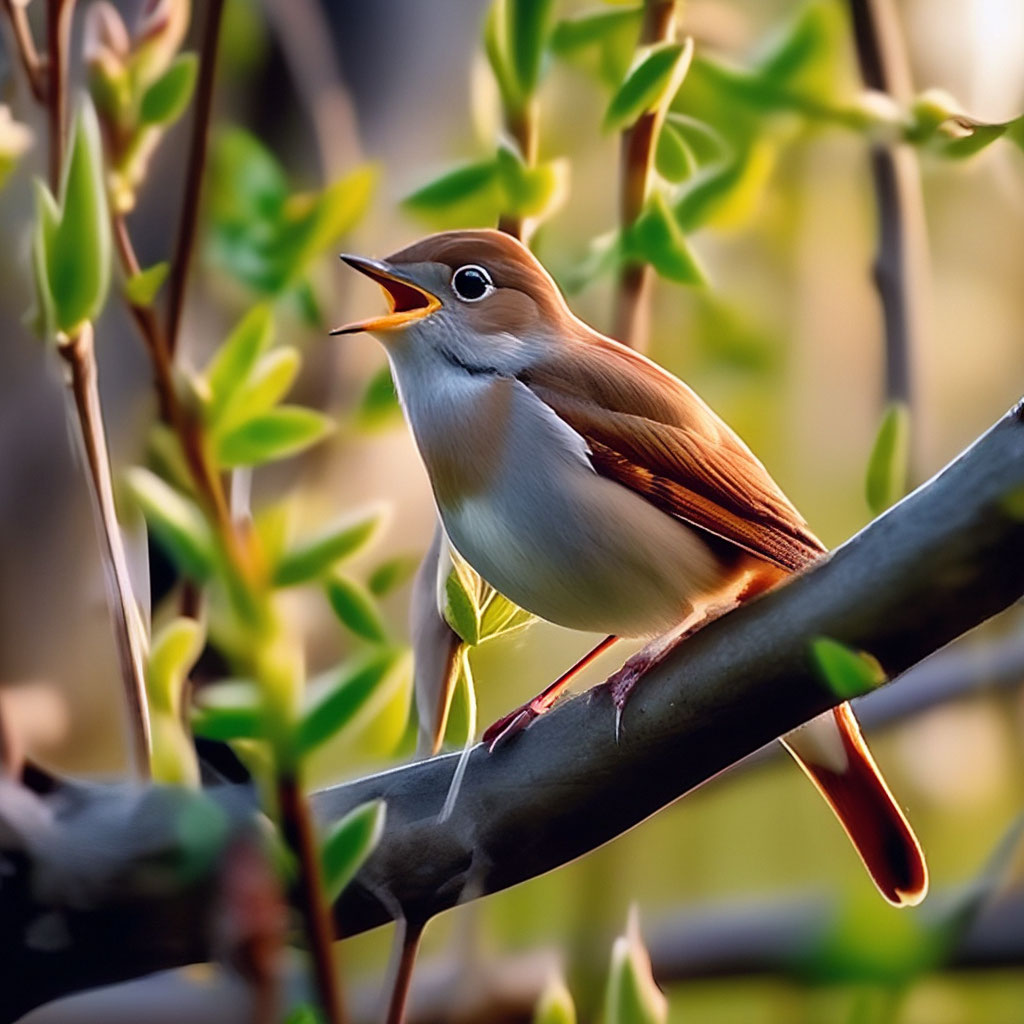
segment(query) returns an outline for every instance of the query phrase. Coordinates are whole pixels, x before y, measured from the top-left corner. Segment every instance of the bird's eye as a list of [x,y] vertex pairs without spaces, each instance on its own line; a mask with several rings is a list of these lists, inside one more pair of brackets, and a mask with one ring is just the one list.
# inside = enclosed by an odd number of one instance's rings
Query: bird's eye
[[482,267],[475,265],[467,265],[456,270],[452,278],[452,287],[457,297],[468,302],[475,302],[484,298],[494,290],[494,285],[488,272]]

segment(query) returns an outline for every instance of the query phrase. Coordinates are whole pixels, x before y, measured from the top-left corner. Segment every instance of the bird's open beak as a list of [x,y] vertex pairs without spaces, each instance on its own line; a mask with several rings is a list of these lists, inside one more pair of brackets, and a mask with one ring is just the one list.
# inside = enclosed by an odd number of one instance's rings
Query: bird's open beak
[[377,282],[384,291],[391,309],[387,315],[347,324],[330,331],[331,336],[366,331],[373,332],[395,330],[427,316],[440,308],[441,302],[437,297],[409,280],[393,267],[385,262],[343,253],[340,258],[350,266]]

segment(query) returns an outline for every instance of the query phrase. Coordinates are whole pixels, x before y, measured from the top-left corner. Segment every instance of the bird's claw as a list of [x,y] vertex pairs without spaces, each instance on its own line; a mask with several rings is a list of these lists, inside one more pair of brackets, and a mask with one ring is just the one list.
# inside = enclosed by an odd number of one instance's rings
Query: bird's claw
[[487,744],[489,753],[493,753],[495,749],[513,736],[526,729],[542,712],[531,704],[527,704],[500,719],[487,728],[482,737],[482,741]]

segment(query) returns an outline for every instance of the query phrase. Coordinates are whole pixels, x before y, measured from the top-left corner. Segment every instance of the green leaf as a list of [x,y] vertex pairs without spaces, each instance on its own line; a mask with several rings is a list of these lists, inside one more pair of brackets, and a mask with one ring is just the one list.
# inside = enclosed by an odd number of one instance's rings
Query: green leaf
[[909,410],[903,402],[892,402],[886,410],[870,455],[866,478],[866,498],[873,515],[877,516],[905,494],[908,475],[909,441]]
[[885,673],[876,659],[866,652],[856,651],[839,642],[826,637],[818,637],[811,641],[811,653],[815,669],[834,695],[846,701],[870,691],[886,680]]
[[59,204],[60,218],[44,235],[46,257],[45,262],[49,294],[52,298],[56,329],[72,334],[84,321],[96,319],[104,304],[109,284],[111,238],[102,161],[102,144],[95,112],[89,100],[83,100],[74,124],[66,163],[63,170]]
[[142,467],[133,467],[126,472],[126,482],[131,494],[143,513],[152,534],[185,574],[201,583],[213,573],[217,560],[215,540],[211,529],[199,508],[152,473]]
[[464,642],[470,645],[477,645],[480,641],[480,626],[479,613],[474,594],[456,566],[449,574],[445,584],[445,606],[443,612],[445,620]]
[[480,642],[510,634],[524,629],[536,621],[535,616],[516,605],[501,594],[491,588],[489,594],[481,609],[479,630]]
[[386,806],[383,800],[378,799],[361,805],[346,815],[333,826],[324,840],[321,850],[321,862],[327,901],[333,904],[377,845],[384,830],[386,818]]
[[525,99],[533,94],[539,82],[544,54],[552,26],[554,5],[552,0],[506,0],[507,33],[506,38],[509,63],[515,75],[520,96]]
[[391,422],[398,418],[401,412],[396,390],[393,382],[389,365],[385,365],[372,376],[360,400],[356,413],[356,421],[363,429],[374,429]]
[[347,576],[335,572],[328,580],[325,587],[330,604],[339,620],[350,630],[357,635],[375,643],[383,642],[388,638],[378,610],[371,594],[364,586]]
[[198,63],[196,55],[192,53],[184,53],[179,55],[163,73],[148,87],[143,95],[140,106],[140,119],[142,123],[166,125],[173,123],[181,116],[190,101],[197,77]]
[[503,108],[507,110],[515,109],[521,102],[517,77],[510,63],[508,51],[508,0],[493,0],[488,10],[484,25],[483,38],[485,52],[498,86]]
[[169,261],[162,261],[127,278],[124,284],[124,293],[126,298],[132,305],[144,307],[152,304],[164,282],[169,270]]
[[568,165],[566,161],[551,161],[533,166],[527,166],[516,151],[506,146],[498,148],[497,161],[500,182],[504,198],[502,206],[504,212],[515,213],[521,216],[540,216],[549,214],[561,203],[567,192]]
[[323,577],[341,561],[351,557],[368,546],[378,534],[383,524],[385,513],[383,508],[375,507],[354,517],[348,516],[331,525],[327,529],[291,548],[280,561],[274,575],[274,584],[278,587],[293,586]]
[[368,588],[373,595],[381,597],[389,593],[402,585],[413,577],[420,561],[419,557],[408,555],[400,555],[382,563],[374,569],[368,580]]
[[666,998],[657,987],[652,976],[650,959],[640,934],[636,907],[631,910],[626,935],[617,938],[613,946],[610,972],[606,990],[604,1024],[665,1024],[668,1017],[668,1004]]
[[201,651],[204,643],[204,629],[200,623],[191,618],[181,617],[172,620],[154,636],[149,654],[146,675],[147,689],[151,707],[167,712],[175,717],[179,716],[182,690],[188,673]]
[[56,313],[48,272],[48,254],[52,249],[60,215],[55,200],[42,181],[36,178],[33,182],[36,218],[33,228],[31,253],[34,285],[34,305],[25,318],[36,333],[43,337],[51,335],[56,329]]
[[333,428],[333,422],[321,413],[300,406],[283,406],[254,416],[221,436],[216,447],[219,463],[226,467],[262,464],[296,454],[323,439]]
[[545,984],[533,1013],[532,1024],[576,1024],[577,1018],[574,1002],[564,981],[560,974],[552,973]]
[[776,158],[776,148],[766,140],[758,140],[747,150],[697,176],[686,184],[674,207],[675,219],[685,233],[712,224],[724,227],[749,222],[763,194]]
[[444,727],[444,745],[463,749],[473,742],[476,735],[477,707],[475,684],[466,646],[462,645],[457,652],[458,664],[458,672],[449,704],[449,708]]
[[459,167],[441,176],[407,197],[403,205],[412,213],[431,223],[448,227],[469,227],[492,223],[500,210],[502,198],[496,159],[492,158]]
[[192,728],[196,734],[209,739],[228,741],[265,738],[267,732],[263,698],[257,684],[249,680],[232,679],[199,688],[194,699],[191,717]]
[[322,692],[314,695],[299,724],[298,747],[303,754],[307,754],[353,723],[359,714],[374,702],[384,702],[394,687],[402,682],[408,662],[407,654],[393,650],[376,651],[364,659],[342,666],[334,682]]
[[626,241],[626,253],[631,258],[650,263],[661,277],[678,283],[699,285],[706,283],[706,278],[697,260],[690,250],[685,236],[660,192],[653,192],[644,210],[629,230]]
[[658,173],[669,182],[678,183],[691,177],[697,172],[697,160],[689,144],[679,129],[667,120],[662,127],[658,137],[655,160]]
[[612,37],[625,30],[635,37],[642,19],[643,11],[639,5],[611,9],[603,8],[587,11],[559,22],[553,31],[550,44],[553,52],[563,56],[569,55],[579,50],[608,41]]
[[259,223],[278,217],[288,196],[287,179],[278,161],[255,136],[241,129],[233,128],[222,133],[215,142],[211,156],[210,190],[209,195],[211,219],[219,223],[243,228],[255,222]]
[[627,75],[625,80],[611,99],[604,118],[603,127],[605,131],[616,130],[634,123],[644,113],[654,110],[669,101],[681,82],[693,53],[692,39],[683,44],[673,43],[658,44],[646,50]]
[[301,357],[297,349],[290,346],[275,349],[260,357],[248,378],[231,396],[216,425],[216,431],[226,432],[243,422],[272,408],[290,389],[300,369]]
[[758,77],[763,81],[777,87],[783,85],[813,92],[822,101],[834,93],[835,72],[839,33],[834,5],[820,0],[813,0],[804,5],[792,20],[770,44],[768,50],[757,62]]
[[264,303],[252,308],[238,324],[218,350],[206,368],[204,376],[209,395],[207,410],[207,415],[209,423],[216,423],[235,393],[248,379],[259,358],[271,344],[274,326],[271,308]]

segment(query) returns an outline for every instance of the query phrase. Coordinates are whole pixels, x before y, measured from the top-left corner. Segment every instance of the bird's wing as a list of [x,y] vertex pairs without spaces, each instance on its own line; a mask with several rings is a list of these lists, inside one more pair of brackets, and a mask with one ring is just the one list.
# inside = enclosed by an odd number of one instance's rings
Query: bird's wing
[[826,551],[772,478],[737,435],[681,382],[649,360],[597,334],[594,339],[535,365],[520,376],[521,381],[587,441],[594,470],[642,495],[658,507],[785,570],[799,571]]

